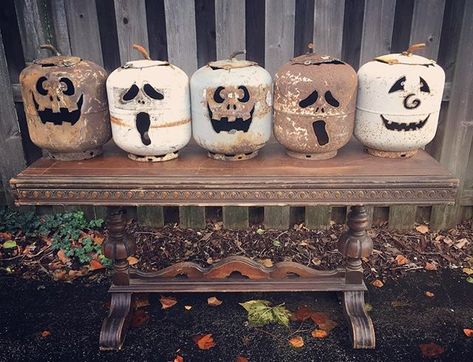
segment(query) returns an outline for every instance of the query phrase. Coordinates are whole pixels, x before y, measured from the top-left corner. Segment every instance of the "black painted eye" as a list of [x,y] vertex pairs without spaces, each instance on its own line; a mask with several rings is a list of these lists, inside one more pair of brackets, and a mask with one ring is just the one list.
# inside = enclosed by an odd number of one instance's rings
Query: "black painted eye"
[[404,90],[404,86],[406,79],[406,77],[403,77],[401,78],[395,82],[389,91],[389,93],[392,93],[397,91]]
[[138,85],[137,87],[136,84],[133,84],[130,88],[122,97],[123,100],[125,101],[129,101],[135,98],[137,95],[139,91]]
[[164,98],[163,94],[158,91],[152,86],[151,85],[146,83],[143,87],[143,90],[145,94],[154,99],[161,100]]
[[221,86],[220,86],[215,90],[213,100],[218,103],[223,103],[224,101],[225,100],[221,97],[220,92],[225,88]]
[[430,93],[430,89],[426,81],[421,77],[420,78],[420,83],[421,85],[420,90],[423,92]]
[[310,95],[298,103],[301,108],[305,108],[313,104],[317,101],[318,97],[318,93],[315,89]]
[[65,84],[66,88],[63,91],[64,94],[69,96],[73,95],[75,90],[74,87],[74,86],[71,80],[67,78],[62,78],[61,77],[60,82]]
[[334,97],[330,91],[327,91],[324,96],[326,100],[330,105],[334,107],[338,107],[339,105],[339,104],[338,100]]
[[238,98],[239,101],[245,103],[249,101],[250,95],[248,90],[247,87],[243,86],[240,86],[237,88],[243,91],[243,96],[242,98]]
[[43,95],[43,96],[48,94],[48,92],[43,86],[43,82],[47,80],[47,78],[43,76],[39,78],[36,84],[36,89],[39,94]]

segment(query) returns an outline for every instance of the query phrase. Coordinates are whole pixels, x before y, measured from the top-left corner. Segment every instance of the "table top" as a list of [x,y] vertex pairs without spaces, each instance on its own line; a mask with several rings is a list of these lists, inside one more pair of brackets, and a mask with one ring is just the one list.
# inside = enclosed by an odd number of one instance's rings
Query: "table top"
[[126,153],[111,143],[105,146],[104,154],[94,159],[81,161],[59,161],[41,158],[11,180],[18,205],[207,205],[299,205],[380,205],[407,204],[426,205],[454,203],[459,181],[425,151],[419,151],[414,157],[407,159],[391,159],[375,157],[365,152],[360,144],[354,140],[339,151],[334,159],[320,161],[295,159],[286,155],[282,146],[274,143],[264,147],[255,159],[240,161],[221,161],[208,158],[206,151],[193,144],[184,148],[177,159],[165,162],[145,163],[128,159]]

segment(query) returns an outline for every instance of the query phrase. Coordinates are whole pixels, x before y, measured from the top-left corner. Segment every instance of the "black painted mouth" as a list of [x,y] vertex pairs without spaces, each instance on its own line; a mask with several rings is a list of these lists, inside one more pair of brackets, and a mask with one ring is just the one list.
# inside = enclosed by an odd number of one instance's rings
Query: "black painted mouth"
[[137,129],[140,134],[142,143],[147,146],[151,144],[151,140],[149,136],[150,121],[150,117],[148,113],[144,112],[141,112],[137,114],[136,119],[136,125]]
[[326,145],[329,141],[329,137],[326,131],[326,122],[321,120],[320,120],[313,122],[313,124],[312,124],[316,138],[319,145],[322,146]]
[[413,131],[418,130],[424,127],[428,120],[430,116],[430,113],[426,118],[420,121],[416,122],[404,123],[400,123],[388,120],[382,114],[381,117],[385,126],[388,130],[397,131]]
[[209,115],[211,119],[211,123],[213,128],[215,132],[219,133],[223,131],[229,132],[232,131],[239,131],[248,132],[250,126],[252,122],[252,118],[254,110],[254,106],[250,112],[250,116],[247,120],[240,117],[235,119],[235,121],[230,122],[227,117],[223,117],[219,119],[213,119],[213,113],[208,106]]
[[73,126],[80,118],[81,113],[81,109],[83,102],[83,93],[79,99],[77,103],[77,109],[73,111],[70,111],[66,108],[60,108],[58,112],[53,112],[51,108],[46,108],[40,112],[39,105],[36,101],[33,94],[33,100],[38,114],[42,123],[44,124],[48,123],[52,123],[55,125],[62,125],[65,121],[65,123],[69,123]]

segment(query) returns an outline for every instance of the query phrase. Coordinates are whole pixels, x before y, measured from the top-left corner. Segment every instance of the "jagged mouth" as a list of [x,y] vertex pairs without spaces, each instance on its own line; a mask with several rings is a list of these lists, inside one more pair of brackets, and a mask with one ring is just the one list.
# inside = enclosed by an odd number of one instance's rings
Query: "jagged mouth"
[[413,131],[418,130],[424,127],[428,120],[430,116],[430,113],[426,118],[420,121],[416,122],[404,123],[400,123],[388,120],[382,114],[381,117],[385,126],[388,130],[397,131]]
[[228,132],[234,132],[239,131],[248,132],[250,126],[252,122],[252,118],[254,110],[254,106],[250,112],[250,117],[246,119],[239,117],[233,121],[229,121],[227,117],[223,117],[219,119],[213,119],[213,113],[208,105],[208,110],[211,121],[212,126],[215,132],[219,133],[223,131]]
[[81,112],[81,108],[83,104],[83,93],[77,102],[77,109],[73,111],[70,111],[66,108],[60,107],[59,112],[55,112],[50,108],[45,108],[43,111],[39,110],[39,105],[35,99],[33,94],[33,100],[35,107],[40,119],[43,124],[49,123],[53,123],[55,125],[62,125],[64,122],[69,123],[73,126],[80,118]]
[[312,126],[318,143],[321,147],[322,146],[326,145],[329,141],[329,137],[326,130],[326,122],[321,120],[320,120],[313,122]]
[[145,112],[141,112],[137,114],[136,119],[136,127],[141,137],[141,140],[143,144],[147,146],[151,144],[151,140],[149,136],[150,121],[150,117],[148,113]]

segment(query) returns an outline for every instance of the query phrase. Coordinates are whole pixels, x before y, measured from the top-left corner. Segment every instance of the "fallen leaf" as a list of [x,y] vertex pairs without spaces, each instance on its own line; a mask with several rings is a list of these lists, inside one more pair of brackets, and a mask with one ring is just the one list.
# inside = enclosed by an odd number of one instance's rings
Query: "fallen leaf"
[[302,337],[300,336],[295,336],[289,339],[289,343],[292,347],[296,348],[300,348],[304,346],[304,342]]
[[214,224],[213,227],[215,231],[217,231],[221,230],[223,226],[223,222],[218,222]]
[[473,285],[473,277],[471,276],[470,276],[466,278],[466,280],[468,283],[472,283]]
[[298,321],[302,322],[310,318],[311,318],[312,313],[314,313],[315,312],[306,306],[299,306],[297,310],[293,313],[292,312],[291,319],[293,321]]
[[281,242],[278,240],[277,239],[273,240],[273,246],[278,247],[282,246],[281,245]]
[[94,233],[93,235],[93,239],[94,243],[98,245],[102,245],[104,241],[105,237],[103,235]]
[[148,312],[143,309],[139,309],[132,312],[131,327],[135,328],[140,327],[147,323],[150,318]]
[[90,261],[89,268],[91,270],[98,270],[103,269],[105,268],[100,261],[96,260],[97,259],[93,259]]
[[249,323],[255,326],[263,326],[272,323],[276,323],[288,326],[291,313],[285,308],[283,304],[272,307],[270,306],[271,302],[264,300],[251,300],[243,303],[239,303],[248,313],[248,319]]
[[397,264],[397,265],[401,266],[406,264],[410,262],[409,261],[405,256],[401,255],[397,255],[395,259],[395,260]]
[[67,272],[64,270],[55,270],[52,275],[54,280],[58,281],[65,280],[67,275]]
[[9,232],[0,232],[0,239],[6,240],[10,240],[12,238],[12,234]]
[[436,358],[446,351],[445,350],[444,348],[432,342],[431,343],[425,344],[420,344],[419,347],[422,353],[423,357],[428,358]]
[[192,309],[192,306],[190,305],[186,305],[184,306],[185,310],[187,310],[188,311]]
[[127,259],[130,266],[136,265],[139,261],[139,259],[133,256],[129,256]]
[[427,225],[423,224],[422,224],[418,226],[417,225],[416,229],[419,233],[424,234],[428,232],[429,231],[429,227]]
[[468,337],[473,337],[473,329],[472,329],[467,328],[463,329],[464,334]]
[[260,228],[259,227],[256,231],[257,234],[261,235],[265,233],[265,230]]
[[147,293],[137,293],[139,294],[134,294],[132,305],[133,309],[138,309],[146,307],[151,305],[149,301],[149,298]]
[[312,337],[322,339],[327,337],[328,335],[327,331],[320,329],[316,329],[311,332]]
[[212,336],[212,334],[207,334],[203,335],[198,335],[193,337],[193,340],[200,350],[207,350],[215,346],[216,345]]
[[317,324],[321,324],[325,323],[328,319],[327,315],[321,312],[314,312],[311,314],[311,318],[313,322]]
[[455,243],[454,247],[458,249],[460,249],[464,247],[468,242],[469,244],[469,241],[465,238],[459,240]]
[[366,312],[371,312],[373,308],[373,306],[371,304],[367,303],[365,303],[364,308]]
[[426,262],[425,266],[425,270],[432,271],[436,271],[437,269],[437,267],[435,263],[431,262]]
[[261,259],[260,262],[262,265],[268,268],[271,268],[273,265],[273,263],[271,259]]
[[464,268],[462,269],[463,273],[464,273],[468,275],[469,275],[473,274],[473,269],[471,268]]
[[9,249],[17,247],[17,245],[16,241],[12,240],[8,240],[3,243],[3,248],[5,249]]
[[337,326],[337,323],[335,321],[328,319],[323,323],[318,324],[319,329],[326,331],[328,333],[332,330]]
[[178,355],[177,354],[173,362],[184,362],[184,360],[182,356]]
[[223,302],[216,297],[212,296],[214,297],[209,297],[207,301],[208,301],[208,305],[213,306],[218,306],[222,304]]
[[395,301],[391,301],[391,306],[395,308],[402,307],[407,307],[411,305],[411,303],[404,301],[397,300]]
[[431,298],[434,297],[434,293],[430,291],[426,291],[425,294],[426,296]]
[[384,284],[381,280],[377,279],[375,280],[371,283],[374,287],[379,288],[383,287],[384,285]]
[[165,297],[161,296],[160,301],[160,302],[162,305],[162,309],[168,309],[175,305],[177,302],[177,300],[173,297]]
[[51,335],[51,332],[47,330],[45,330],[41,332],[41,337],[47,337]]
[[249,362],[248,358],[247,358],[243,356],[237,356],[235,360],[235,362]]

